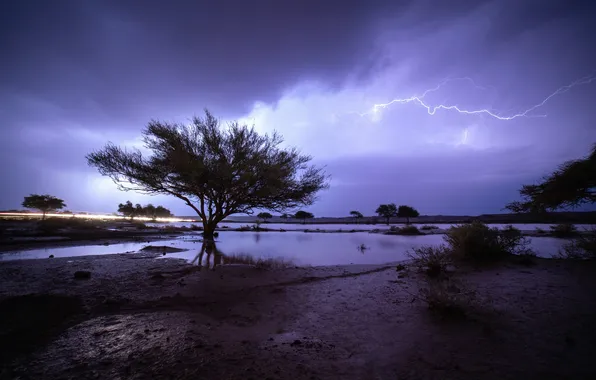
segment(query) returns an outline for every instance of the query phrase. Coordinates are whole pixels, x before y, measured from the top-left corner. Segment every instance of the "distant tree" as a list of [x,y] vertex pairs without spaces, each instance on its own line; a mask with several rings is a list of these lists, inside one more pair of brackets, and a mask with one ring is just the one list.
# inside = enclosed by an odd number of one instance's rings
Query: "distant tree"
[[410,224],[410,218],[418,217],[419,216],[419,212],[414,208],[410,206],[404,205],[399,205],[398,208],[397,213],[397,217],[406,218],[406,224]]
[[283,213],[280,217],[280,218],[288,220],[286,219],[288,219],[292,216],[286,213]]
[[397,215],[397,209],[396,204],[392,203],[390,204],[382,204],[377,208],[375,212],[381,217],[385,218],[387,226],[389,223],[390,218],[398,216]]
[[131,220],[134,216],[135,211],[135,207],[133,206],[132,202],[128,201],[126,203],[122,204],[122,203],[118,205],[118,212],[122,214],[125,217],[131,218]]
[[169,218],[173,216],[173,215],[170,210],[162,206],[157,206],[155,210],[155,214],[157,218]]
[[204,118],[195,117],[190,125],[171,124],[152,121],[143,132],[145,147],[153,152],[149,157],[144,157],[140,151],[126,150],[109,143],[101,150],[87,155],[88,164],[97,168],[102,175],[108,176],[123,190],[132,190],[152,194],[172,195],[182,200],[198,214],[203,223],[205,239],[213,239],[213,233],[217,224],[232,214],[244,213],[251,214],[254,209],[281,210],[313,204],[319,191],[328,187],[327,176],[322,169],[309,164],[312,158],[301,154],[294,148],[281,148],[282,139],[278,134],[268,135],[259,135],[254,128],[234,123],[222,129],[218,120],[206,110]]
[[24,197],[24,201],[22,202],[22,206],[28,208],[37,210],[43,213],[42,219],[45,219],[46,214],[51,211],[59,210],[66,207],[66,205],[63,200],[53,196],[49,195],[44,195],[32,194],[29,196]]
[[267,220],[272,218],[272,214],[271,214],[267,212],[262,212],[260,213],[256,216],[264,222]]
[[294,218],[303,220],[303,224],[307,223],[306,222],[306,219],[310,219],[314,218],[314,215],[312,213],[304,211],[300,210],[302,211],[295,212],[297,213],[294,216]]
[[145,211],[143,207],[139,204],[136,204],[133,213],[134,217],[141,217],[145,216]]
[[519,191],[523,201],[511,202],[505,208],[515,213],[536,212],[554,211],[558,209],[575,208],[584,204],[591,204],[596,203],[596,143],[592,148],[589,155],[581,159],[568,161],[564,163],[550,175],[544,178],[539,184],[533,185],[524,185]]
[[358,211],[350,211],[350,216],[354,218],[359,224],[359,220],[363,218],[363,214]]
[[154,220],[157,218],[156,211],[156,207],[152,204],[148,204],[143,207],[143,212],[144,216],[148,217]]

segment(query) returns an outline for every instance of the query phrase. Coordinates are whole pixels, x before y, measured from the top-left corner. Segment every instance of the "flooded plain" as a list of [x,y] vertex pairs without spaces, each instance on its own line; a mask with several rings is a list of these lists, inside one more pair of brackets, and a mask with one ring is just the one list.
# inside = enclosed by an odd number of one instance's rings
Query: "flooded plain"
[[[298,266],[321,266],[359,264],[381,264],[405,260],[409,249],[425,245],[438,245],[443,243],[443,235],[403,236],[372,234],[366,232],[346,233],[308,233],[288,230],[287,232],[240,232],[223,230],[216,241],[217,251],[224,255],[246,255],[259,259],[282,259],[293,262]],[[149,245],[174,247],[187,250],[181,252],[169,253],[165,256],[185,259],[191,262],[195,260],[202,247],[201,235],[197,233],[189,233],[177,238],[149,243],[145,242],[125,242],[125,243],[47,248],[10,252],[6,252],[0,255],[0,261],[23,259],[32,259],[47,258],[51,255],[56,258],[136,252]],[[531,246],[540,257],[553,257],[567,240],[547,237],[531,237]]]

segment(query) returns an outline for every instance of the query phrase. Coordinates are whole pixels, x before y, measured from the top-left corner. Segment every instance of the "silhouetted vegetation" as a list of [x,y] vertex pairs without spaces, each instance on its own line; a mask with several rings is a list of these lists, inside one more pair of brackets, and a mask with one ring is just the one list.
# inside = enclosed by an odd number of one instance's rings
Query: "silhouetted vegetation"
[[387,226],[388,225],[389,225],[390,218],[398,216],[397,215],[397,206],[393,203],[389,204],[382,204],[376,209],[375,213],[376,213],[381,217],[385,218]]
[[425,225],[420,228],[420,229],[424,231],[431,230],[439,229],[440,228],[434,225]]
[[24,201],[22,202],[22,206],[27,208],[34,209],[39,211],[43,214],[41,219],[45,219],[47,213],[53,211],[59,210],[66,207],[66,205],[63,200],[53,196],[47,195],[31,194],[31,195],[24,197]]
[[359,224],[360,219],[364,218],[363,217],[363,214],[361,212],[357,211],[353,210],[355,211],[350,211],[350,216],[356,220]]
[[152,155],[145,158],[139,150],[126,150],[108,142],[103,150],[91,153],[87,157],[89,165],[96,167],[102,175],[109,176],[122,190],[133,190],[151,194],[164,194],[174,196],[182,200],[198,214],[202,221],[206,239],[211,237],[216,225],[231,214],[249,213],[254,209],[284,210],[314,203],[317,192],[328,187],[327,177],[322,169],[309,164],[311,156],[301,154],[295,149],[281,149],[282,138],[278,134],[268,135],[259,135],[254,128],[234,123],[225,128],[221,127],[219,121],[206,110],[204,118],[195,117],[190,125],[173,124],[151,121],[143,132],[145,147],[152,151]]
[[314,215],[312,213],[300,210],[301,211],[296,212],[294,216],[295,219],[298,219],[303,221],[303,225],[304,224],[306,223],[306,219],[310,219],[314,218]]
[[569,238],[573,237],[577,235],[577,229],[575,225],[566,223],[562,223],[564,224],[559,224],[552,226],[550,226],[551,233],[554,237],[561,238]]
[[571,208],[586,204],[590,204],[596,202],[596,143],[587,157],[581,159],[568,161],[564,163],[549,176],[545,177],[539,184],[533,185],[524,185],[520,191],[522,197],[522,201],[509,203],[505,208],[515,212],[540,212],[556,210],[562,208]]
[[398,227],[392,226],[389,231],[388,231],[384,234],[391,235],[420,235],[424,234],[415,226],[409,225],[408,226],[402,227]]
[[153,219],[162,218],[167,218],[173,216],[170,211],[166,208],[162,206],[155,206],[151,204],[147,204],[146,206],[141,206],[139,203],[133,206],[132,202],[128,201],[126,203],[118,205],[118,212],[124,216],[132,219],[135,217],[145,217]]
[[500,230],[496,228],[491,228],[480,222],[476,221],[472,223],[455,226],[450,228],[444,238],[450,250],[454,260],[481,262],[497,261],[513,254],[522,254],[530,252],[529,246],[529,240],[522,235],[521,231],[510,226],[504,230]]
[[596,230],[592,230],[576,236],[574,239],[564,245],[559,253],[559,258],[578,259],[596,259]]
[[424,246],[411,249],[407,254],[414,264],[416,266],[432,277],[436,277],[445,272],[452,259],[451,251],[446,246],[443,245],[439,246]]
[[271,214],[267,212],[262,212],[257,215],[258,219],[259,218],[264,222],[268,221],[267,220],[272,218],[272,214]]
[[406,224],[410,224],[410,218],[418,217],[419,216],[419,212],[414,208],[410,206],[404,205],[399,205],[397,211],[397,215],[395,216],[402,218],[406,218]]

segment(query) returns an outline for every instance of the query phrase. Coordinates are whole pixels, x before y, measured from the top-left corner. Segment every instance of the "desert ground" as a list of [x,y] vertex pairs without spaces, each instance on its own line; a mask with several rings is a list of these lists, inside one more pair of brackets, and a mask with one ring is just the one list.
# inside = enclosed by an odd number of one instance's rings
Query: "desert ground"
[[170,257],[159,249],[140,253],[0,262],[0,379],[539,379],[592,379],[596,374],[596,331],[593,326],[596,319],[596,262],[546,259],[513,260],[482,268],[459,268],[448,277],[464,300],[459,314],[432,310],[419,294],[430,285],[426,275],[410,265],[310,267],[267,269],[244,265],[226,265],[210,268],[206,260],[201,267]]

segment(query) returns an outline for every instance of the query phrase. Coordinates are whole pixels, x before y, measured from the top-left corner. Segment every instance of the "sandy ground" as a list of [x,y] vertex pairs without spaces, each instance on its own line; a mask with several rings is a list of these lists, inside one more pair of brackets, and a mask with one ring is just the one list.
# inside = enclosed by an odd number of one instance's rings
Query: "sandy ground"
[[[452,276],[478,293],[478,301],[465,318],[445,319],[430,312],[425,304],[416,298],[420,287],[427,286],[425,276],[411,268],[396,272],[395,265],[304,268],[265,270],[242,266],[221,266],[213,270],[190,266],[177,259],[157,258],[158,254],[148,253],[2,262],[0,268],[0,379],[501,379],[591,379],[595,377],[596,263],[536,259],[532,267],[509,262],[491,269],[460,270]],[[91,279],[74,279],[75,271],[90,270]]]

